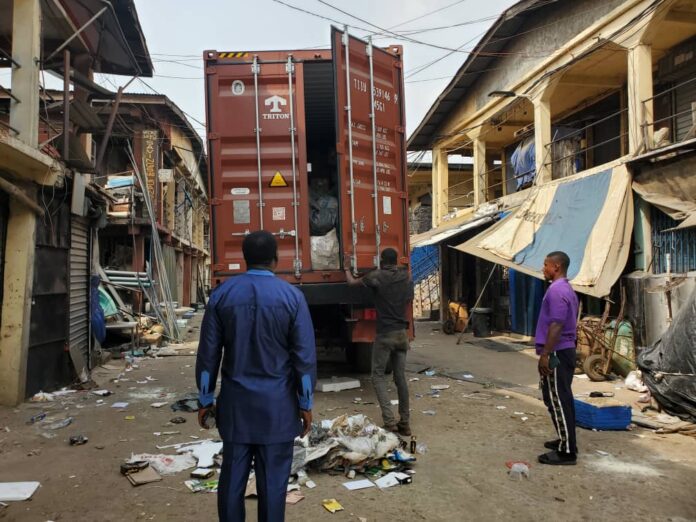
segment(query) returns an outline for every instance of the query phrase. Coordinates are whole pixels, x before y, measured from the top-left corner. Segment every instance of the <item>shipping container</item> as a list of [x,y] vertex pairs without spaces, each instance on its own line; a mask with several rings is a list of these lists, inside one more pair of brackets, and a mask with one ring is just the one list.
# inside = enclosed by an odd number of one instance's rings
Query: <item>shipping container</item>
[[278,275],[303,290],[313,314],[319,342],[349,345],[366,356],[375,335],[375,318],[370,290],[346,285],[345,268],[362,274],[379,266],[379,253],[388,246],[397,250],[401,264],[408,264],[408,213],[402,57],[402,47],[379,48],[332,27],[331,50],[204,52],[205,69],[209,179],[211,206],[211,286],[245,270],[241,246],[244,236],[260,228],[274,233],[279,243]]

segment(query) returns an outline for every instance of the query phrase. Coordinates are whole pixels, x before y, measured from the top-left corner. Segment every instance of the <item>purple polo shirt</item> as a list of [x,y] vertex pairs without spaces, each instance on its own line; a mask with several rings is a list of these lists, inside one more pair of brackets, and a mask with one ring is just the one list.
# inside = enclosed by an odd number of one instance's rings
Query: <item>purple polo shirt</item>
[[548,330],[551,323],[562,323],[563,327],[559,343],[555,348],[556,351],[576,347],[577,325],[576,327],[579,303],[577,296],[566,278],[561,278],[551,283],[543,299],[536,329],[535,341],[537,354],[541,354],[543,347],[546,342]]

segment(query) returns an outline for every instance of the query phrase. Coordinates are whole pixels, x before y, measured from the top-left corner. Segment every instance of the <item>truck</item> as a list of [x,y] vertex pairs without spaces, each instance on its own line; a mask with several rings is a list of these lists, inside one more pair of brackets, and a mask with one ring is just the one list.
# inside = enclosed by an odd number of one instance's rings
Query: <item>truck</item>
[[345,270],[360,274],[379,267],[379,253],[389,246],[398,252],[400,264],[409,265],[408,211],[402,46],[377,47],[338,28],[331,27],[331,49],[267,51],[204,51],[204,59],[210,212],[211,288],[245,271],[241,245],[246,235],[255,230],[268,230],[278,239],[279,262],[276,274],[303,291],[311,311],[318,345],[345,347],[348,359],[360,370],[369,370],[372,344],[376,335],[376,313],[371,290],[347,285]]

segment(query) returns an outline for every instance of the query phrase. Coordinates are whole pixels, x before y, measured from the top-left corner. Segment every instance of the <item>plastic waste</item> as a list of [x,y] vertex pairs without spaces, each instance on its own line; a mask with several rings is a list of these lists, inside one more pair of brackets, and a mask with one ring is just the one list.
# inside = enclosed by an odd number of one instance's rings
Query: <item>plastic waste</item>
[[311,261],[313,270],[335,270],[340,268],[340,247],[335,227],[323,235],[311,237]]
[[415,453],[419,454],[420,455],[425,455],[429,450],[428,446],[424,443],[421,442],[416,445]]
[[512,463],[509,473],[509,478],[515,480],[521,480],[524,478],[529,478],[530,472],[528,465],[520,462]]
[[335,228],[338,214],[338,203],[337,198],[328,194],[319,194],[313,191],[310,195],[310,234],[313,236],[322,236],[326,234],[330,231]]
[[69,444],[72,446],[83,445],[87,443],[88,442],[88,438],[86,436],[82,435],[74,435],[76,436],[71,436],[69,439]]
[[64,428],[68,426],[72,423],[74,419],[72,417],[68,417],[66,418],[61,420],[45,426],[46,429],[51,430],[55,430]]

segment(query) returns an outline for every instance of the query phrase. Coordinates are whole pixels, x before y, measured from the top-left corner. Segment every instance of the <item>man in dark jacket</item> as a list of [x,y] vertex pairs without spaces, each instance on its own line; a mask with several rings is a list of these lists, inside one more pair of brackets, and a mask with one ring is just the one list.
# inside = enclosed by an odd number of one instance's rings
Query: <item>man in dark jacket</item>
[[222,360],[222,384],[215,408],[218,428],[223,441],[223,461],[218,490],[218,511],[221,522],[243,521],[245,517],[244,495],[253,459],[258,496],[258,521],[284,521],[286,491],[293,455],[293,441],[298,435],[307,433],[311,428],[313,391],[316,379],[316,353],[313,327],[307,304],[302,293],[273,274],[277,263],[277,243],[269,232],[259,231],[248,235],[243,242],[243,253],[248,268],[245,274],[229,279],[212,292],[203,320],[196,364],[196,378],[200,396],[199,422],[205,427],[205,419],[213,407],[216,382]]
[[[349,285],[363,285],[373,290],[377,315],[377,336],[373,347],[372,368],[372,380],[381,409],[385,429],[410,437],[408,384],[405,375],[405,364],[409,342],[408,333],[409,321],[407,315],[408,305],[413,299],[413,285],[408,271],[397,266],[398,254],[394,249],[388,248],[382,251],[380,258],[381,268],[370,272],[360,279],[354,278],[350,271],[346,271]],[[387,365],[390,360],[398,395],[400,421],[397,423],[392,411],[386,383],[385,373]]]

